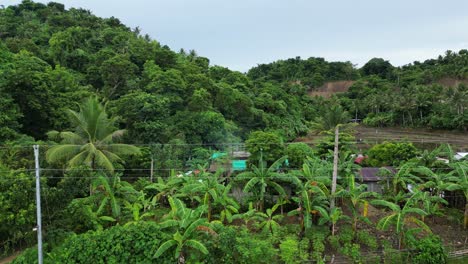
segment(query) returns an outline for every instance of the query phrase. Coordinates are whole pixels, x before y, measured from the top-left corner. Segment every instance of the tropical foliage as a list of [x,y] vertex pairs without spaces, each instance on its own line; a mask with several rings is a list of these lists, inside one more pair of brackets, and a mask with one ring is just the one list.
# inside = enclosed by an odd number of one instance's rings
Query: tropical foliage
[[[439,58],[397,67],[380,58],[374,58],[359,69],[350,62],[329,62],[321,58],[294,58],[256,66],[244,74],[219,66],[210,65],[210,60],[192,51],[175,51],[113,18],[100,18],[83,9],[69,8],[57,3],[43,4],[25,0],[17,5],[0,8],[0,256],[28,248],[14,263],[34,263],[36,259],[34,156],[31,145],[41,145],[39,158],[45,259],[46,263],[82,263],[91,260],[101,263],[262,263],[330,262],[333,256],[341,255],[356,263],[362,263],[367,249],[385,252],[375,262],[380,263],[402,246],[443,262],[446,256],[441,240],[431,235],[430,228],[442,217],[456,232],[468,226],[467,160],[455,160],[451,147],[421,150],[417,144],[388,142],[362,149],[369,158],[363,166],[395,166],[380,176],[387,189],[380,195],[369,192],[354,160],[357,151],[350,118],[370,126],[403,126],[466,130],[468,122],[467,88],[468,70],[468,51],[448,52]],[[351,85],[340,94],[325,98],[309,96],[333,81],[343,81]],[[322,141],[300,143],[298,137],[322,131]],[[337,159],[332,159],[335,135],[339,136]],[[420,257],[408,256],[407,262],[422,261]]]

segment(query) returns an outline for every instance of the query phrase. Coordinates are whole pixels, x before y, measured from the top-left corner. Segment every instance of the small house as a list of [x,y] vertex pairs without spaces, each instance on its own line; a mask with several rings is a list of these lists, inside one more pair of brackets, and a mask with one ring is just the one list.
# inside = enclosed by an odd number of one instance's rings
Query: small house
[[[361,177],[361,181],[362,183],[367,185],[368,186],[367,191],[373,191],[371,192],[381,193],[383,192],[383,188],[381,184],[379,182],[386,179],[389,180],[390,175],[382,175],[381,168],[377,167],[362,167],[359,173],[360,173]],[[394,174],[396,173],[396,169],[392,167],[384,167],[386,168],[392,173],[390,174]]]
[[247,160],[250,156],[250,153],[246,151],[231,151],[229,152],[215,152],[211,157],[210,165],[209,170],[211,172],[215,172],[220,169],[222,169],[229,175],[235,171],[242,171],[247,169]]

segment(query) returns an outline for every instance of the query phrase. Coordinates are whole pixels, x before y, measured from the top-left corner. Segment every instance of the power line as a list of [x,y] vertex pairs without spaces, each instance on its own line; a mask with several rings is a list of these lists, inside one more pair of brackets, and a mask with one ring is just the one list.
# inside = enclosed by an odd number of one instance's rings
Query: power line
[[[113,171],[119,172],[148,171],[183,171],[192,170],[190,171],[198,170],[198,168],[181,167],[179,168],[130,168],[114,169]],[[108,172],[108,169],[96,169],[88,168],[90,169],[78,168],[42,168],[39,170],[44,171],[71,172]],[[22,169],[0,170],[0,172],[4,173],[15,172],[30,172],[35,171],[35,169],[21,168]],[[301,172],[304,168],[286,167],[277,170],[286,170],[293,174],[293,172],[297,173]],[[449,170],[453,172],[454,168],[446,167],[428,167],[422,166],[432,171],[445,170]],[[360,169],[369,168],[377,168],[383,170],[388,167],[360,167]],[[425,175],[424,175],[418,177],[422,177],[431,177],[426,175]],[[398,167],[391,167],[393,168],[398,171]],[[359,169],[355,172],[359,173]],[[386,177],[383,175],[379,177]],[[415,167],[416,170],[419,167]],[[324,168],[327,169],[332,169],[330,168]],[[208,170],[208,168],[205,169]]]
[[[295,142],[273,143],[274,142],[268,143],[256,143],[234,142],[223,142],[201,143],[150,143],[142,144],[144,143],[129,144],[129,145],[145,147],[178,146],[234,146],[257,145],[288,145],[297,143],[314,144],[320,143],[320,139],[324,136],[318,136],[316,140],[300,141]],[[463,139],[457,139],[443,138],[439,139],[431,138],[421,138],[413,139],[402,137],[392,137],[364,136],[363,141],[368,139],[373,140],[395,140],[418,143],[439,143],[443,144],[448,143],[444,141],[467,143],[467,140]],[[33,145],[0,145],[0,149],[21,148],[31,148]],[[38,144],[39,146],[44,147],[52,147],[61,145],[57,143],[58,144]],[[100,144],[100,146],[111,146],[114,144]],[[362,141],[356,141],[356,143],[362,143]],[[349,141],[355,142],[355,140],[351,140]]]

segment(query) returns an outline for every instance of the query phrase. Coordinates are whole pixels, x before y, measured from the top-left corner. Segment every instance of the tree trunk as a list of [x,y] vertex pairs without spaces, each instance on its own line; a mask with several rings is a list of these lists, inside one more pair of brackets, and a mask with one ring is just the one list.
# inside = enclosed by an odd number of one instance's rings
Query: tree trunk
[[[93,176],[94,175],[95,169],[95,160],[94,156],[91,160],[91,164],[90,164],[92,172],[93,172]],[[90,196],[94,195],[93,194],[92,185],[92,181],[91,179],[90,186]]]
[[414,126],[413,119],[411,112],[408,111],[408,115],[410,124],[413,126]]
[[181,251],[180,255],[179,253],[178,262],[180,264],[185,264],[185,258],[183,252]]
[[208,210],[207,219],[209,223],[211,220],[211,199],[208,198]]
[[330,205],[330,213],[331,213],[335,206],[335,196],[337,180],[338,168],[338,152],[339,132],[339,127],[338,124],[335,128],[335,134],[334,153],[333,167],[332,182],[331,190]]
[[468,229],[468,200],[465,205],[464,220],[464,228],[467,229]]
[[150,173],[150,182],[153,182],[154,164],[154,160],[155,159],[151,158],[151,162]]

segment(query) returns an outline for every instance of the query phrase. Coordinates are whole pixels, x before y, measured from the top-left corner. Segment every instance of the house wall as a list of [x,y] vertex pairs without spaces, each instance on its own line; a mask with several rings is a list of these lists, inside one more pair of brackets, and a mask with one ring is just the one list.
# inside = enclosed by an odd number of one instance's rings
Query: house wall
[[366,182],[364,183],[368,186],[367,191],[375,192],[381,194],[383,193],[382,186],[376,182]]

